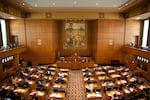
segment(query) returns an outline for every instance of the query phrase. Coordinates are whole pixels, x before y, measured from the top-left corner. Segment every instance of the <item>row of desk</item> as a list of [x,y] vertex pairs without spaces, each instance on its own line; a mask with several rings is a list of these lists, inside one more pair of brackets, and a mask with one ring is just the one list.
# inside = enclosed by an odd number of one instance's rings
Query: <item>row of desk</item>
[[[111,100],[112,97],[113,99],[115,94],[116,97],[115,98],[119,98],[119,99],[123,98],[124,94],[128,99],[130,95],[130,94],[135,93],[140,94],[144,89],[149,88],[150,88],[150,85],[146,83],[141,84],[140,81],[139,77],[135,76],[130,69],[122,66],[120,67],[115,67],[115,68],[111,66],[99,66],[101,67],[90,68],[86,68],[82,70],[83,72],[83,78],[87,96],[86,95],[87,100],[93,100],[91,99],[96,98],[100,100],[103,98],[103,94],[107,94],[105,96],[105,100]],[[87,91],[87,87],[88,88],[92,89],[89,91]],[[88,76],[86,76],[87,70],[88,72]],[[96,89],[101,90],[99,91],[95,91]],[[129,86],[129,85],[133,85],[134,86]]]
[[[18,76],[11,77],[8,81],[4,82],[2,86],[1,87],[0,91],[5,91],[5,93],[4,92],[0,92],[5,94],[6,94],[5,97],[1,97],[5,95],[2,95],[0,98],[1,99],[7,98],[16,99],[15,96],[17,95],[21,97],[22,99],[22,97],[26,100],[35,98],[39,100],[58,99],[65,100],[66,93],[60,92],[56,92],[52,90],[55,88],[63,88],[67,89],[67,82],[66,83],[66,84],[55,83],[56,80],[60,72],[61,74],[62,75],[67,76],[65,80],[67,81],[68,73],[68,70],[66,69],[57,69],[56,67],[50,66],[45,65],[45,66],[28,67],[23,69],[20,71],[20,75]],[[11,96],[7,96],[10,95],[10,92],[14,94]]]
[[[50,94],[49,95],[49,99],[52,100],[66,100],[66,96],[68,84],[68,71],[70,70],[66,69],[59,69],[58,76],[59,77],[60,77],[64,80],[62,81],[58,81],[60,82],[56,81],[54,82],[52,86],[52,90]],[[56,79],[57,81],[57,76]]]
[[[52,66],[48,66],[44,65],[46,66],[39,66],[26,68],[21,70],[20,75],[20,77],[14,76],[9,83],[5,83],[0,87],[6,90],[8,92],[12,91],[17,94],[25,98],[25,99],[32,98],[38,98],[38,100],[57,99],[61,100],[65,100],[66,99],[66,95],[68,79],[68,73],[69,69],[65,69],[61,68],[57,69],[57,68]],[[140,81],[138,77],[134,75],[130,69],[123,66],[118,67],[106,66],[98,66],[96,67],[90,67],[82,68],[83,79],[85,88],[86,98],[88,100],[98,99],[99,100],[103,99],[107,100],[111,100],[111,99],[114,95],[115,94],[118,98],[122,98],[123,95],[126,95],[128,98],[133,92],[138,93],[142,93],[144,89],[149,88],[150,88],[150,85],[145,83],[140,85]],[[65,82],[61,83],[56,81],[59,76],[61,76]],[[27,87],[21,86],[19,85],[22,83],[28,83]],[[37,89],[38,84],[41,84],[38,82],[42,82],[42,87],[39,89]],[[135,85],[133,86],[128,86],[130,85]],[[104,93],[105,95],[106,93],[105,98],[104,97]]]
[[102,94],[100,90],[100,86],[95,76],[94,75],[93,70],[92,72],[90,71],[87,76],[86,72],[86,68],[84,69],[82,69],[83,78],[85,90],[86,98],[86,100],[96,100],[94,99],[99,100],[103,99],[102,98]]

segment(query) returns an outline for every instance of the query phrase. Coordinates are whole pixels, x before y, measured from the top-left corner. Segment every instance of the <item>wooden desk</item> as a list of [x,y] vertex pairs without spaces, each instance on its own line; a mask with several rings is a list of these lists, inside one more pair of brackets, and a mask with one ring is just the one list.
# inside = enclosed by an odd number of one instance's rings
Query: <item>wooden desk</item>
[[26,99],[28,98],[29,94],[29,89],[18,88],[14,90],[15,92],[22,96]]
[[137,77],[131,77],[130,79],[130,77],[127,79],[129,83],[133,83],[133,82],[137,81]]
[[85,83],[89,83],[87,82],[93,83],[97,82],[96,78],[94,77],[84,77],[83,79]]
[[85,87],[87,88],[90,84],[93,88],[94,89],[99,88],[98,84],[96,83],[89,83],[91,84],[85,83]]
[[58,67],[72,69],[82,69],[83,68],[90,67],[94,66],[95,62],[90,58],[86,58],[89,59],[87,62],[82,62],[82,60],[76,60],[78,61],[72,60],[67,60],[70,58],[66,58],[68,59],[64,61],[60,60],[59,60],[56,62],[57,66]]
[[111,77],[110,78],[114,81],[118,78],[120,78],[122,76],[118,74],[113,74],[109,76]]
[[103,71],[98,71],[94,73],[97,75],[101,75],[99,76],[104,75],[107,73]]
[[54,84],[53,87],[54,88],[67,88],[67,84],[56,83],[58,84]]
[[36,88],[36,82],[34,81],[28,80],[29,88],[34,89]]
[[121,72],[121,76],[123,77],[128,75],[130,73],[128,72]]
[[107,80],[111,79],[107,76],[98,76],[98,79],[100,83],[104,80]]
[[14,85],[9,85],[4,88],[9,91],[14,90]]
[[118,87],[122,84],[126,84],[128,82],[125,80],[118,80],[117,79],[116,84]]
[[111,100],[111,98],[115,93],[116,95],[116,96],[120,98],[122,95],[123,94],[119,91],[107,91],[106,94],[106,100]]
[[112,82],[102,82],[101,85],[101,89],[104,91],[107,84],[110,86],[108,87],[113,87],[115,84]]
[[143,85],[137,85],[136,88],[138,92],[140,92],[144,90],[142,89],[150,88],[150,86],[146,84],[141,84]]
[[116,73],[116,70],[108,70],[108,74],[112,74]]
[[88,92],[86,95],[87,100],[101,100],[102,98],[102,94],[99,92],[95,93],[97,92]]
[[84,63],[80,62],[63,62],[57,61],[56,63],[58,67],[66,68],[71,69],[80,69],[88,67],[92,67],[94,64],[94,62],[93,61],[89,62],[82,62]]
[[65,100],[65,93],[58,92],[54,93],[54,92],[50,94],[49,97],[50,100]]
[[34,97],[32,96],[34,96],[38,98],[38,100],[46,100],[46,92],[42,91],[38,91],[34,90],[30,93],[30,96]]

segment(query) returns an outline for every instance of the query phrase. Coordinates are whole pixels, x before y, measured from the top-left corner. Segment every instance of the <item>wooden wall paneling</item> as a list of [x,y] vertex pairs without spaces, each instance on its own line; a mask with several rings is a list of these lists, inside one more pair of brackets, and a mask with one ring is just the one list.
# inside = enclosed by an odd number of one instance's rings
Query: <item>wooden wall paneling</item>
[[[62,21],[57,21],[58,23],[58,50],[57,51],[59,51],[61,57],[63,54],[64,56],[63,51],[63,29],[64,29],[63,25],[63,21],[61,20]],[[57,52],[57,53],[58,53],[59,52]]]
[[112,60],[116,60],[116,59],[120,60],[121,63],[123,63],[123,54],[122,50],[124,43],[124,33],[122,32],[117,32],[112,34],[116,34],[113,36],[114,40],[113,42],[114,46],[113,48],[114,50],[112,57]]
[[112,58],[112,54],[113,46],[108,44],[109,40],[109,39],[104,38],[106,39],[98,38],[98,42],[97,53],[97,57],[98,55],[97,59],[97,63],[109,63],[110,61],[111,56]]
[[14,20],[9,20],[10,34],[13,35],[17,35],[18,37],[19,46],[20,45],[26,45],[26,39],[25,28],[25,24],[24,19],[12,19]]
[[56,24],[57,22],[52,20],[46,19],[27,19],[26,21],[27,43],[27,47],[29,51],[28,53],[27,51],[28,59],[29,60],[30,60],[35,64],[41,64],[54,63],[54,62],[56,58],[56,52],[55,54],[57,47],[57,24]]
[[92,48],[93,50],[92,49],[93,55],[93,57],[95,61],[96,61],[98,57],[97,53],[97,49],[98,45],[97,46],[98,41],[97,43],[98,39],[98,33],[97,35],[98,31],[98,20],[94,20],[92,23],[92,28],[91,26],[92,30],[92,32],[93,36],[92,34],[93,40],[92,38],[93,42],[92,44],[93,44]]
[[141,36],[141,22],[138,20],[126,20],[126,24],[125,35],[125,45],[129,45],[131,43],[135,44],[135,36],[139,36],[141,38],[140,34]]
[[[98,30],[97,26],[98,28],[98,24],[97,20],[92,21],[88,22],[92,25],[89,27],[91,30],[90,35],[91,33],[91,38],[89,39],[92,41],[91,44],[91,55],[94,61],[95,61],[95,60],[97,56],[96,52],[97,48],[96,50],[97,46],[97,28]],[[91,40],[91,39],[92,39],[93,40]]]
[[106,20],[102,19],[104,20],[98,20],[98,31],[97,36],[98,34],[97,47],[97,57],[96,62],[99,63],[106,64],[110,64],[111,60],[120,60],[120,62],[123,62],[123,56],[122,52],[117,52],[120,50],[121,50],[124,44],[124,20],[118,20],[112,19]]
[[136,57],[134,55],[125,53],[125,57],[124,55],[125,59],[125,61],[124,62],[128,68],[132,69],[133,70],[134,70],[136,66],[136,62],[134,61],[136,61]]
[[118,20],[120,19],[116,20],[118,19],[107,19],[109,20],[105,19],[107,20],[104,19],[103,20],[99,20],[98,23],[99,23],[98,26],[98,32],[124,32],[124,26],[123,28],[124,24],[124,20],[122,19]]
[[123,49],[124,53],[124,57],[125,61],[124,61],[127,67],[131,68],[133,70],[137,70],[141,71],[142,75],[149,80],[150,80],[150,76],[149,78],[150,74],[150,62],[148,62],[147,71],[141,70],[137,65],[136,55],[137,56],[138,56],[146,58],[149,60],[150,60],[150,52],[148,51],[133,47],[124,47]]
[[[54,62],[56,57],[56,51],[59,50],[64,55],[70,55],[77,51],[75,50],[65,50],[64,51],[62,42],[63,40],[63,21],[57,21],[46,19],[26,19],[25,22],[25,26],[24,25],[24,20],[16,20],[10,21],[10,32],[15,35],[17,32],[19,35],[19,40],[22,36],[23,39],[25,36],[25,34],[20,35],[19,33],[24,33],[24,28],[26,26],[26,31],[27,45],[28,51],[27,56],[27,60],[30,60],[35,62],[36,63],[47,63]],[[91,51],[94,52],[94,59],[95,59],[97,63],[109,63],[113,59],[119,59],[122,63],[122,54],[121,49],[124,44],[124,31],[126,31],[125,38],[125,43],[129,43],[130,40],[134,41],[134,35],[137,35],[137,33],[140,33],[140,22],[138,21],[131,21],[127,20],[126,23],[126,29],[124,29],[125,27],[124,20],[120,20],[108,19],[110,20],[103,19],[99,19],[101,20],[89,21],[88,24],[88,29],[89,27],[88,34],[88,48],[85,50],[78,50],[77,52],[82,55],[86,55],[91,54]],[[37,43],[41,40],[41,45]],[[112,45],[108,43],[112,41]],[[57,24],[57,22],[59,27],[58,29]],[[131,40],[130,38],[131,35]],[[22,44],[24,43],[19,43]]]
[[13,74],[17,71],[18,71],[19,68],[20,70],[19,62],[19,58],[20,54],[24,53],[25,51],[26,53],[26,47],[19,47],[17,48],[9,49],[5,51],[0,51],[0,60],[1,60],[7,57],[12,56],[15,58],[12,60],[12,67],[7,70],[8,71],[3,71],[3,64],[4,63],[0,62],[0,67],[1,65],[0,70],[0,76],[1,74],[0,80],[2,80],[4,78],[8,75]]

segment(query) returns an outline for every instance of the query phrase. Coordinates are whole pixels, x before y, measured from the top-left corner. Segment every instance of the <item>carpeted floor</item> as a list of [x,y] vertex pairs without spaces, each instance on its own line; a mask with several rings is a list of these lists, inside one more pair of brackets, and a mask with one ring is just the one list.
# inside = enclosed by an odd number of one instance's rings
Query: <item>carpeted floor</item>
[[85,89],[83,85],[84,85],[83,82],[82,75],[82,71],[80,70],[70,70],[69,73],[69,78],[68,87],[68,91],[66,97],[67,97],[66,100],[85,100]]

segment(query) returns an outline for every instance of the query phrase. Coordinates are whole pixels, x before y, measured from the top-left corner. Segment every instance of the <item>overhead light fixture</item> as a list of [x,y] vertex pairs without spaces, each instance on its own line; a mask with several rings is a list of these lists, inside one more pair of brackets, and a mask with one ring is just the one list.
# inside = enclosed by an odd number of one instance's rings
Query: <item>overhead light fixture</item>
[[74,4],[77,4],[77,1],[74,1]]
[[11,17],[13,16],[7,18],[11,19],[15,19],[15,17]]
[[52,3],[53,6],[55,6],[55,3]]
[[25,3],[22,3],[22,5],[25,5]]
[[33,6],[37,7],[39,5],[36,4]]
[[113,7],[117,7],[116,3],[115,5],[114,3]]
[[128,3],[126,3],[125,6],[128,6]]
[[135,19],[140,19],[140,17],[136,17]]
[[100,4],[96,3],[96,7],[97,6]]

